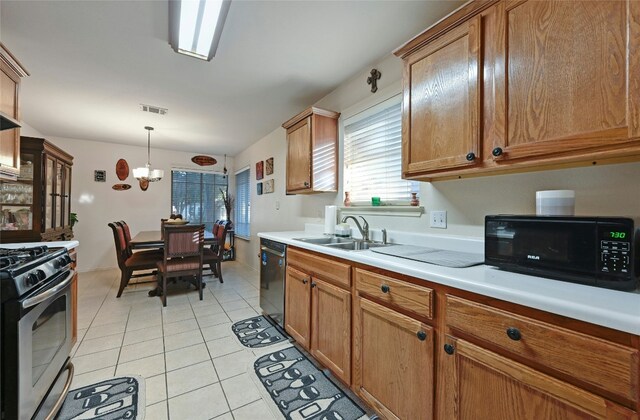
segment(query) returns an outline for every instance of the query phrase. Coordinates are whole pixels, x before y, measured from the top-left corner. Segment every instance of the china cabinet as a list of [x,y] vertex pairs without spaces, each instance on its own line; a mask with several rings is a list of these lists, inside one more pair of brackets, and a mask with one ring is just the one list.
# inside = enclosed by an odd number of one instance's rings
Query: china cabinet
[[73,237],[70,221],[71,190],[73,157],[44,139],[26,137],[22,137],[20,151],[21,168],[16,181],[5,181],[0,184],[0,226],[2,242],[29,242],[67,240]]

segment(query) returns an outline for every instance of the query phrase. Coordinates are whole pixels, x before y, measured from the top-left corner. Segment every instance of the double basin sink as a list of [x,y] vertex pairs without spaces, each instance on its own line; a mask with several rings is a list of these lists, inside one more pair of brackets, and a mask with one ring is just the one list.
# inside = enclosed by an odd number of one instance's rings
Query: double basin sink
[[329,237],[325,237],[323,238],[294,238],[297,240],[308,243],[325,246],[330,248],[354,251],[361,250],[366,250],[372,248],[390,246],[394,244],[386,244],[378,242],[365,241],[351,238]]

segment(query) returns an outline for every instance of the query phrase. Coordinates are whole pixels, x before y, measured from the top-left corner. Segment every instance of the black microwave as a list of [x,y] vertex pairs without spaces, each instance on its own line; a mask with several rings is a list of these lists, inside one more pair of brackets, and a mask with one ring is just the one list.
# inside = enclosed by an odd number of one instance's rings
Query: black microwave
[[505,270],[619,290],[634,290],[638,285],[640,270],[639,230],[633,219],[620,217],[525,216],[507,215],[491,215],[485,217],[485,263]]

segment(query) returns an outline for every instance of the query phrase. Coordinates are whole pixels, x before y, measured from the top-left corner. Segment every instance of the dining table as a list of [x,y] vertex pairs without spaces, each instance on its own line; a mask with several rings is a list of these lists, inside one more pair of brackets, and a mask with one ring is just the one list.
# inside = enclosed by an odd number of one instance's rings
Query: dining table
[[[141,231],[132,238],[130,242],[132,249],[156,249],[164,247],[164,240],[162,237],[160,230],[152,230],[150,231]],[[213,246],[217,244],[217,238],[212,234],[214,233],[204,230],[204,246],[208,245]],[[161,295],[162,291],[159,283],[156,288],[148,292],[148,296],[152,297]],[[203,288],[206,286],[203,282]]]
[[[153,230],[149,231],[141,231],[132,238],[130,242],[132,249],[153,249],[162,248],[164,245],[164,240],[162,237],[160,230]],[[204,245],[217,245],[217,240],[213,233],[205,230],[204,233]]]

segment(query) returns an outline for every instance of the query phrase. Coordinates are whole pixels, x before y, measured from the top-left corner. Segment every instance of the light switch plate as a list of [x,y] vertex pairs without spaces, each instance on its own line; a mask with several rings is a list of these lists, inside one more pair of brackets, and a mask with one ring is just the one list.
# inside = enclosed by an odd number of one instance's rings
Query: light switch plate
[[447,229],[447,212],[443,210],[437,211],[430,211],[430,227],[434,228]]

